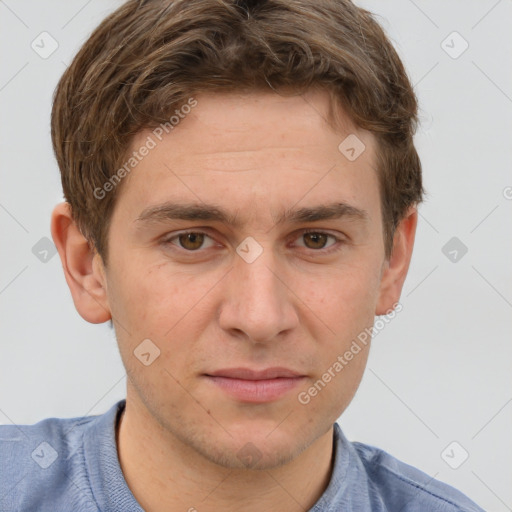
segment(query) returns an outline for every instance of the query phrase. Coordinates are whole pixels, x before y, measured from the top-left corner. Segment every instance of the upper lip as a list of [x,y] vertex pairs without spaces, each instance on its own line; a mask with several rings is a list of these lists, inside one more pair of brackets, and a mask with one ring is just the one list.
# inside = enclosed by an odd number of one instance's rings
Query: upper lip
[[239,368],[231,368],[218,370],[205,374],[209,376],[230,378],[244,380],[263,380],[281,378],[293,378],[302,377],[305,375],[283,367],[273,367],[260,370],[255,370],[241,367]]

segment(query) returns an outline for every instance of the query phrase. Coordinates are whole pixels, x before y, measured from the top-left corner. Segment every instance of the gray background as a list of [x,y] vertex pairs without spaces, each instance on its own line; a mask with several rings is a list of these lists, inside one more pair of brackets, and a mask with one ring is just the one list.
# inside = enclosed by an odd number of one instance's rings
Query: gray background
[[[405,62],[421,103],[421,125],[416,141],[423,163],[428,199],[422,207],[414,256],[402,296],[403,311],[375,337],[365,376],[356,397],[340,421],[349,439],[376,445],[432,476],[457,487],[489,511],[512,511],[512,396],[511,291],[512,217],[511,135],[512,131],[512,0],[389,1],[367,0],[358,2],[377,14]],[[0,275],[1,352],[0,363],[0,423],[32,423],[49,416],[68,417],[103,413],[116,401],[124,397],[126,380],[112,330],[107,325],[91,325],[82,320],[74,309],[57,254],[48,253],[44,262],[44,237],[51,237],[49,227],[51,209],[62,197],[59,174],[51,149],[49,124],[52,93],[61,74],[92,29],[120,2],[111,0],[28,1],[0,0],[0,152],[1,164],[0,219],[1,246]],[[44,59],[30,47],[33,40],[40,44],[43,30],[59,43],[55,52]],[[470,457],[456,469],[462,459],[466,450]],[[466,40],[470,47],[460,56]],[[51,49],[51,41],[46,39],[45,50]],[[452,236],[458,238],[443,249]]]

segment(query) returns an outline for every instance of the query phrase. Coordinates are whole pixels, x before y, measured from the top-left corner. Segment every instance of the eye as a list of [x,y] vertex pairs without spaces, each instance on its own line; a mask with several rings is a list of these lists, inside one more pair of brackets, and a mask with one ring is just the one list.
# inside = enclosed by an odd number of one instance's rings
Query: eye
[[[213,241],[207,234],[203,232],[187,231],[188,232],[183,232],[164,240],[164,244],[168,244],[176,245],[181,248],[187,251],[192,252],[197,251],[198,249],[211,247],[214,244],[212,243],[207,247],[203,247],[205,239],[209,239]],[[179,243],[173,243],[174,239]]]
[[[324,252],[331,252],[330,248],[342,242],[341,239],[329,233],[324,232],[320,231],[311,230],[307,230],[302,232],[299,238],[305,241],[304,247],[308,249],[312,249],[319,252],[323,250],[328,249]],[[333,241],[330,245],[326,245],[330,237]]]
[[[200,231],[186,231],[174,235],[163,240],[163,244],[175,246],[187,252],[198,252],[202,249],[204,250],[214,246],[215,242],[207,233]],[[329,253],[340,249],[344,241],[332,234],[311,229],[302,231],[298,239],[304,241],[302,245],[297,246],[317,252]],[[209,244],[204,243],[210,240]],[[329,245],[329,238],[331,242]]]

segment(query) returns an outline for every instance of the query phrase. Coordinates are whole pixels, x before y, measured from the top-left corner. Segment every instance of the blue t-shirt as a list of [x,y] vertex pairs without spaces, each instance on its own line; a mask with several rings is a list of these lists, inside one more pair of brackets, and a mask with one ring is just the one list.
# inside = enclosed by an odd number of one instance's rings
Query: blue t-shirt
[[[0,426],[0,511],[44,512],[122,512],[143,511],[128,487],[120,467],[115,436],[118,418],[125,405],[125,400],[121,400],[103,415],[66,419],[49,418],[28,426],[16,425]],[[310,512],[370,511],[379,512],[484,512],[481,508],[455,489],[400,461],[378,448],[347,440],[338,424],[334,424],[334,468],[329,485]]]

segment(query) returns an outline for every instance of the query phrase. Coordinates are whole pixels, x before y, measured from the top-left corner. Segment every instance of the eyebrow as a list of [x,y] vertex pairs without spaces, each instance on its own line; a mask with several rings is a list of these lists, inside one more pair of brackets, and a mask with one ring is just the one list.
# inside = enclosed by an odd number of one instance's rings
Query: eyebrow
[[[136,221],[141,222],[162,222],[170,220],[181,220],[196,221],[200,220],[217,221],[240,229],[242,225],[237,213],[233,214],[215,205],[168,202],[150,207],[143,210]],[[277,225],[285,223],[294,224],[344,218],[366,222],[370,219],[367,211],[342,202],[335,202],[330,204],[284,210],[275,220]]]

